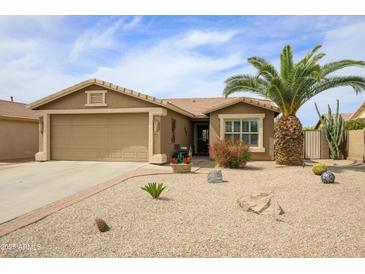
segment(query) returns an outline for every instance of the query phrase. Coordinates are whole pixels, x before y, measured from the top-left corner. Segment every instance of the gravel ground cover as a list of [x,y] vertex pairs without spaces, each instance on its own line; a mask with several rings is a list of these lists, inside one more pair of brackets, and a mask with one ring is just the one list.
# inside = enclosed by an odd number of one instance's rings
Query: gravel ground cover
[[[365,166],[338,166],[329,168],[336,174],[336,183],[331,185],[320,184],[320,177],[312,174],[310,167],[278,167],[272,162],[250,162],[246,169],[240,170],[222,169],[225,182],[218,184],[208,184],[206,179],[209,168],[201,168],[197,174],[179,174],[137,177],[124,182],[26,227],[11,233],[0,238],[0,257],[365,257]],[[244,195],[261,193],[272,192],[286,213],[279,217],[244,212],[238,206],[237,199]],[[149,182],[163,182],[167,187],[159,200],[154,200],[145,192],[139,188]],[[96,216],[102,217],[112,229],[102,234],[97,230],[94,220]]]

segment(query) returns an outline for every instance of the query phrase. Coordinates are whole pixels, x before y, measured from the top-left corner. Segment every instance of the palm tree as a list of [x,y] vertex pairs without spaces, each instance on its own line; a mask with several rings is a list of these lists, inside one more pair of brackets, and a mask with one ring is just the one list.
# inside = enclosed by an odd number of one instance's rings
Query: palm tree
[[337,87],[348,86],[353,88],[357,94],[365,90],[365,78],[351,75],[347,76],[336,76],[331,74],[343,68],[354,66],[365,66],[365,61],[343,60],[328,63],[324,65],[317,64],[326,54],[317,51],[322,47],[320,45],[316,46],[298,63],[294,63],[292,49],[289,44],[283,48],[280,58],[280,74],[275,68],[263,58],[259,57],[251,57],[247,61],[256,68],[258,73],[254,76],[244,74],[231,77],[225,81],[226,85],[223,93],[226,97],[235,92],[244,91],[252,92],[272,100],[279,108],[282,114],[276,123],[274,133],[274,156],[277,163],[285,165],[300,165],[303,161],[303,132],[301,123],[296,114],[300,107],[312,97],[326,90]]

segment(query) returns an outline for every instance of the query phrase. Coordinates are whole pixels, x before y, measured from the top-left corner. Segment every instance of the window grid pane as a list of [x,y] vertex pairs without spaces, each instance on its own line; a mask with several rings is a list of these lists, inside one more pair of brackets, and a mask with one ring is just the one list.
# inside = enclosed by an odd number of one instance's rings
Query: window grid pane
[[226,133],[231,132],[232,132],[232,121],[225,121],[225,132],[228,132]]
[[256,119],[241,119],[237,120],[225,120],[225,140],[241,140],[247,143],[252,146],[258,146],[259,128],[259,121]]

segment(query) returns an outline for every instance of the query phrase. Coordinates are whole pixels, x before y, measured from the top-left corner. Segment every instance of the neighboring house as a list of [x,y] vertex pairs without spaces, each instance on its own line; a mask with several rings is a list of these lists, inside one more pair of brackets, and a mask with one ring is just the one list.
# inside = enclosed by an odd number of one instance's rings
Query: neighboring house
[[[365,119],[365,101],[355,112],[351,113],[340,113],[345,121],[353,120],[358,119]],[[321,122],[319,119],[314,128],[315,129],[319,129]],[[333,117],[335,117],[335,114],[333,114]]]
[[36,111],[29,110],[26,106],[26,104],[10,101],[0,100],[0,161],[9,160],[17,160],[34,158],[34,154],[38,151],[38,117]]
[[278,108],[270,101],[244,97],[222,98],[159,99],[103,81],[92,79],[80,83],[30,104],[30,108],[38,111],[40,116],[40,150],[36,155],[36,160],[42,161],[51,160],[91,160],[114,161],[140,161],[154,163],[165,163],[177,145],[193,146],[195,155],[214,155],[211,148],[217,141],[225,138],[242,139],[250,143],[251,157],[258,160],[273,160],[273,134],[274,118],[279,112]]
[[[340,114],[344,120],[345,122],[352,119],[351,116],[352,118],[353,113],[340,113]],[[321,120],[318,120],[318,121],[315,126],[314,128],[315,130],[319,129],[321,124]],[[333,117],[337,116],[335,115],[337,114],[332,114]],[[321,116],[324,117],[324,115]]]
[[365,101],[353,114],[351,117],[351,120],[360,119],[365,119]]

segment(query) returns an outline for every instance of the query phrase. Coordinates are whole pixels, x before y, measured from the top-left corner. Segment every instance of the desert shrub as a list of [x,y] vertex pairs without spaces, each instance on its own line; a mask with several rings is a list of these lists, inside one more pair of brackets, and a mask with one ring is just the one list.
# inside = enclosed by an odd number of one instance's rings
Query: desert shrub
[[218,164],[223,167],[234,168],[243,168],[246,164],[249,159],[249,146],[242,141],[235,141],[227,140],[219,142],[214,145],[215,159]]
[[154,199],[158,199],[160,195],[166,187],[167,186],[163,186],[163,183],[158,184],[158,185],[155,183],[148,183],[148,185],[146,185],[143,187],[141,187],[141,189],[149,193]]
[[365,119],[356,119],[354,120],[350,120],[345,122],[345,128],[348,130],[357,130],[364,129],[365,127]]
[[326,164],[322,163],[317,163],[313,165],[312,170],[315,175],[320,175],[325,172],[326,172],[328,168],[327,168]]

